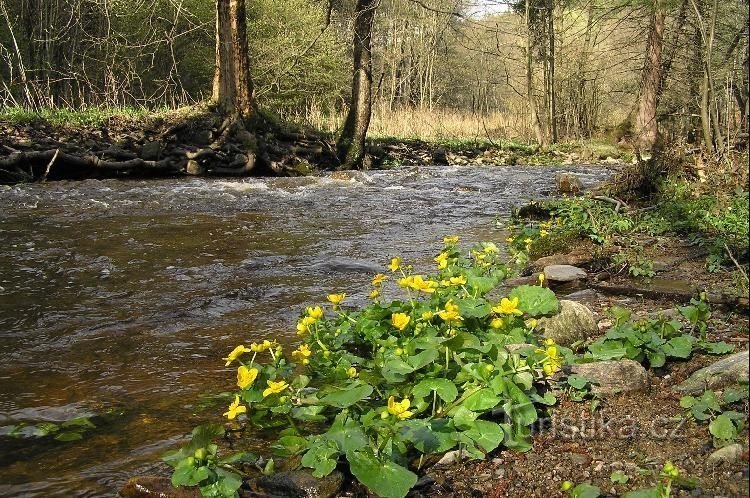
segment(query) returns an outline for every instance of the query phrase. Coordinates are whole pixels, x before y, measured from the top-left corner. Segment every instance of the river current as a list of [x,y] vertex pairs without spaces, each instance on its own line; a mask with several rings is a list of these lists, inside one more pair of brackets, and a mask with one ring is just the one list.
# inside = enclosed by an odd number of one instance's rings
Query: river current
[[[327,292],[347,292],[349,304],[365,303],[369,280],[395,255],[424,268],[439,250],[444,235],[460,235],[463,247],[482,240],[502,241],[503,236],[494,223],[526,200],[544,197],[554,190],[554,176],[561,171],[573,171],[589,186],[603,180],[609,172],[592,167],[539,168],[474,166],[409,168],[318,177],[227,180],[201,179],[61,182],[0,187],[0,496],[114,496],[129,476],[163,471],[158,457],[181,442],[195,424],[220,420],[224,406],[211,406],[209,395],[234,388],[234,371],[220,359],[237,344],[267,338],[294,343],[296,320],[306,305],[324,302]],[[61,442],[49,437],[32,437],[32,428],[81,418],[89,418],[97,428],[88,429],[79,441]]]

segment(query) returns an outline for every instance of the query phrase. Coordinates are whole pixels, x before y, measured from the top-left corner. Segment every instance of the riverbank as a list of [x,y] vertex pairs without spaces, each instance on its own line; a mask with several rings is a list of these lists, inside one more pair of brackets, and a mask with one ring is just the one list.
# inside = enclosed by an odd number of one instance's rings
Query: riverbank
[[[48,111],[38,114],[7,111],[0,119],[0,183],[10,184],[27,181],[96,178],[135,178],[189,176],[298,176],[338,168],[335,152],[335,137],[312,130],[285,126],[261,116],[254,125],[253,133],[242,131],[232,134],[221,117],[204,106],[152,113],[138,112],[122,113],[91,110],[78,112]],[[515,140],[467,139],[428,141],[383,137],[369,139],[367,167],[375,169],[406,165],[450,164],[455,165],[547,165],[594,164],[616,166],[632,160],[632,152],[603,141],[587,141],[543,147]]]

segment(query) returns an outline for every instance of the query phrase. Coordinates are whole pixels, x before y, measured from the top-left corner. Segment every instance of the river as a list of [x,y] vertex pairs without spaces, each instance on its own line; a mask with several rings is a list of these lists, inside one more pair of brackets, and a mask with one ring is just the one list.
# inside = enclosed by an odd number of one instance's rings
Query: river
[[[502,240],[494,222],[525,200],[543,197],[554,190],[554,175],[564,168],[474,167],[407,168],[319,177],[227,180],[193,179],[61,182],[0,187],[0,496],[114,496],[130,475],[163,471],[158,457],[178,444],[195,424],[220,420],[223,404],[211,408],[209,394],[232,390],[235,372],[220,360],[237,344],[265,338],[295,342],[295,322],[305,305],[323,302],[330,291],[347,292],[349,303],[366,302],[367,282],[395,255],[424,266],[439,249],[443,236],[457,234],[465,245],[482,240]],[[86,431],[80,441],[60,442],[48,437],[17,438],[46,422],[59,423],[88,416],[97,428]],[[587,187],[603,179],[609,172],[593,167],[564,167],[578,174]]]

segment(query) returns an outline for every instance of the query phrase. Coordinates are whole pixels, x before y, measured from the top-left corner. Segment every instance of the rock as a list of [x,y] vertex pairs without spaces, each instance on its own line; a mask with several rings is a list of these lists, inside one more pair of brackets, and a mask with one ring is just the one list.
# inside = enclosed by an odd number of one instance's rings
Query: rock
[[579,302],[592,302],[600,298],[601,296],[599,293],[592,289],[585,289],[578,291],[574,292],[565,296],[567,300]]
[[198,162],[194,160],[189,160],[186,165],[186,173],[189,175],[199,176],[200,175],[205,174],[205,168]]
[[147,141],[143,146],[141,152],[141,158],[145,160],[154,161],[159,160],[161,153],[161,143],[157,141]]
[[740,459],[745,450],[742,444],[737,443],[726,446],[715,451],[707,458],[707,462],[709,465],[716,466],[725,463],[730,464]]
[[640,363],[627,359],[623,359],[573,365],[571,369],[572,373],[586,377],[591,380],[593,385],[591,389],[594,394],[606,395],[624,392],[643,390],[649,387],[649,379],[647,371]]
[[674,388],[681,394],[698,395],[707,389],[718,389],[738,383],[747,383],[749,376],[749,353],[747,350],[742,352],[736,353],[719,360],[712,364],[693,373],[690,377]]
[[575,266],[569,265],[550,265],[544,267],[543,272],[545,279],[551,282],[571,282],[585,279],[588,273],[584,270]]
[[453,450],[444,454],[442,458],[435,465],[450,466],[461,461],[463,454],[461,450]]
[[599,330],[592,311],[586,306],[578,302],[567,300],[560,300],[561,309],[558,314],[548,318],[543,318],[538,321],[538,328],[541,332],[543,337],[553,339],[556,343],[567,347],[578,341],[584,340],[599,333]]
[[583,183],[575,174],[569,173],[561,173],[556,176],[555,180],[558,192],[561,194],[577,194],[583,190]]
[[201,494],[199,489],[194,487],[187,487],[173,488],[170,478],[160,477],[153,477],[148,476],[142,477],[131,478],[119,492],[119,495],[124,498],[201,498]]
[[334,470],[331,474],[321,479],[313,477],[310,473],[303,471],[296,471],[280,472],[269,476],[265,476],[257,480],[256,484],[261,489],[272,496],[288,498],[332,498],[338,494],[344,482],[344,475],[340,471]]
[[332,258],[327,261],[314,264],[311,266],[314,270],[329,274],[344,273],[370,273],[375,274],[381,272],[382,268],[375,264],[370,263],[366,261],[344,258]]
[[448,161],[447,152],[445,148],[439,147],[432,151],[431,157],[434,164],[439,165],[447,165]]

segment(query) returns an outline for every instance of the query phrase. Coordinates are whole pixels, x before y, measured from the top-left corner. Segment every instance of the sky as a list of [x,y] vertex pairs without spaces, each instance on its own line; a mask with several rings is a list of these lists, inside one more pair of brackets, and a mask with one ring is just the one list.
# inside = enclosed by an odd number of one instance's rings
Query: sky
[[508,10],[508,7],[506,3],[499,0],[473,0],[474,7],[471,8],[471,14],[478,17],[481,16],[501,12]]

